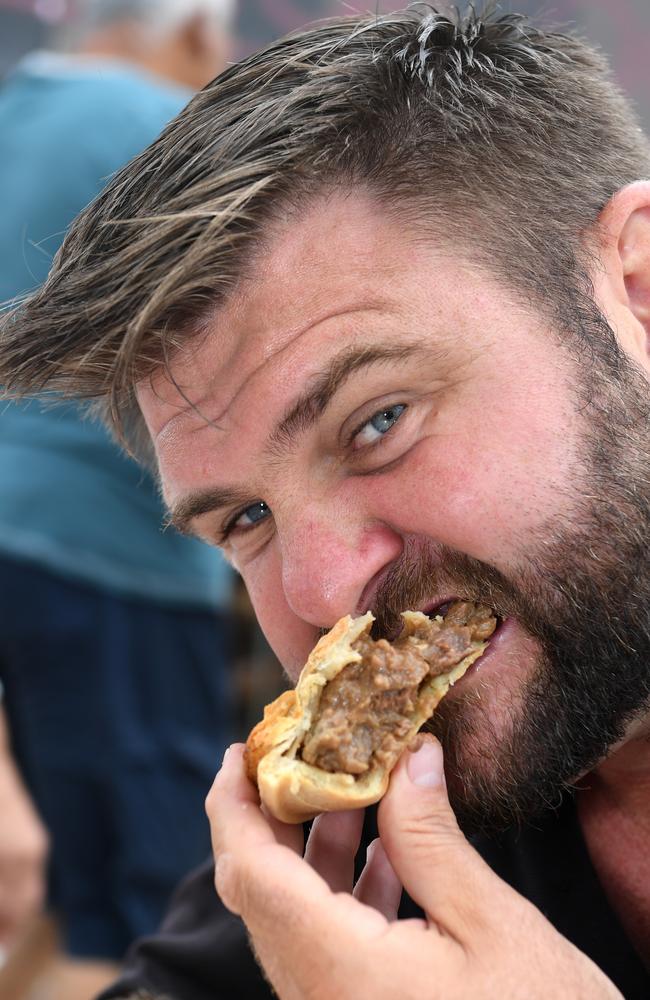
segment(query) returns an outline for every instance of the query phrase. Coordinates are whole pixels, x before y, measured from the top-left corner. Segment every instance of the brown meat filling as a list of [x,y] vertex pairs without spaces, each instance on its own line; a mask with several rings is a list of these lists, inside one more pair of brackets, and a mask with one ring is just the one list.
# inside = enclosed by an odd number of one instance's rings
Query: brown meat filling
[[318,716],[305,740],[302,750],[303,760],[324,770],[360,775],[376,764],[391,766],[411,723],[418,701],[419,689],[426,678],[447,672],[470,653],[474,642],[487,640],[497,624],[490,608],[458,601],[452,604],[443,621],[428,620],[415,632],[415,637],[427,644],[419,649],[406,639],[398,639],[392,644],[383,638],[376,642],[364,635],[353,644],[363,657],[360,662],[348,665],[326,686],[321,697]]

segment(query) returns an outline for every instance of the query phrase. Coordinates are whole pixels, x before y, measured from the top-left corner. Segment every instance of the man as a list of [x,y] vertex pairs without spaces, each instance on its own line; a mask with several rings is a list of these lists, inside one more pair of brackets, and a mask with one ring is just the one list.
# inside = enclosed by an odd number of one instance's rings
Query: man
[[[50,903],[62,926],[61,996],[85,998],[115,975],[116,964],[133,938],[155,928],[175,882],[205,856],[210,844],[202,800],[227,736],[228,603],[231,575],[219,554],[172,531],[162,532],[164,513],[155,479],[125,457],[105,429],[81,415],[76,404],[46,405],[33,401],[1,407],[0,420],[0,673],[6,704],[0,707],[0,944],[10,945],[39,900],[46,839],[28,792],[51,834]],[[68,27],[69,50],[34,54],[24,60],[0,90],[2,216],[0,222],[0,299],[5,302],[34,288],[43,278],[68,225],[118,168],[138,153],[187,102],[193,92],[224,67],[231,7],[228,0],[93,2],[82,5]],[[179,811],[185,817],[181,828],[168,822]]]
[[[286,39],[221,75],[75,224],[46,286],[3,331],[0,376],[16,391],[55,389],[105,399],[109,418],[132,442],[143,421],[153,444],[171,517],[180,528],[221,547],[245,579],[261,624],[293,680],[320,632],[345,614],[373,609],[385,631],[405,607],[431,612],[456,596],[490,604],[501,622],[487,655],[452,692],[436,718],[452,805],[475,847],[460,834],[446,797],[440,746],[430,739],[401,761],[378,812],[379,835],[352,892],[361,815],[324,816],[315,823],[303,859],[301,830],[268,820],[241,768],[241,747],[230,751],[209,798],[218,889],[226,907],[243,918],[264,971],[280,998],[647,997],[650,956],[650,874],[646,849],[650,774],[648,501],[650,206],[649,147],[598,54],[571,37],[537,31],[515,16],[452,20],[432,10],[380,17],[341,19]],[[207,897],[205,871],[182,890],[161,936],[143,943],[115,997],[138,985],[186,998],[269,996],[261,977],[244,969],[241,925]],[[369,816],[362,842],[373,838]]]

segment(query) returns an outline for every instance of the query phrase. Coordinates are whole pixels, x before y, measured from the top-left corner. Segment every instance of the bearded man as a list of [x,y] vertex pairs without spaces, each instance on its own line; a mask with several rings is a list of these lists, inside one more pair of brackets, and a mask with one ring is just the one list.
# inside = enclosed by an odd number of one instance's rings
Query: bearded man
[[378,835],[354,872],[362,820],[360,813],[324,815],[315,822],[303,858],[301,830],[269,819],[243,772],[240,746],[229,753],[209,798],[220,902],[206,896],[206,872],[185,887],[161,939],[144,942],[114,997],[140,986],[185,998],[270,996],[267,985],[245,962],[242,917],[267,978],[283,1000],[362,996],[443,998],[648,997],[650,960],[650,742],[649,402],[650,196],[648,144],[599,55],[574,37],[537,30],[516,16],[459,18],[411,9],[394,15],[336,20],[288,38],[221,74],[73,225],[47,283],[3,329],[0,380],[13,392],[57,391],[100,400],[109,421],[130,447],[155,456],[173,523],[224,550],[245,581],[263,629],[293,681],[318,635],[344,615],[373,610],[384,633],[406,607],[431,614],[456,597],[489,604],[500,622],[486,654],[454,689],[437,716],[434,737],[401,759],[378,811]]

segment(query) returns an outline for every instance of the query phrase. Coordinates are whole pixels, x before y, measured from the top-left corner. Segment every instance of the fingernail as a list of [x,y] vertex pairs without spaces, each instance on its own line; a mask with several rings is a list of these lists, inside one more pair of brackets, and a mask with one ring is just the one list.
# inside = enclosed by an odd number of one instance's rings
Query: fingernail
[[225,762],[227,757],[230,752],[231,748],[229,745],[225,750],[223,755],[222,762],[222,767]]
[[437,741],[425,740],[416,752],[410,754],[407,763],[407,772],[413,784],[417,786],[432,788],[444,784],[444,774],[442,748]]
[[424,741],[424,735],[418,732],[411,740],[407,748],[414,755],[419,749]]
[[370,862],[375,854],[380,843],[380,838],[376,838],[372,841],[371,841],[367,848],[366,855],[366,863]]

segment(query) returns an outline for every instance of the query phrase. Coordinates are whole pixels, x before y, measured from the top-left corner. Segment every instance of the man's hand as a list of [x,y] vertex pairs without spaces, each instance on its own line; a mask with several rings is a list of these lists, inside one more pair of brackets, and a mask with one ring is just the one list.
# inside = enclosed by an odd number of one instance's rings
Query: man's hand
[[[361,812],[324,815],[315,821],[303,861],[301,827],[290,827],[269,819],[260,808],[257,791],[244,775],[241,746],[231,747],[207,801],[216,863],[216,887],[226,906],[244,919],[262,966],[281,1000],[358,1000],[359,996],[382,1000],[549,1000],[621,1000],[621,994],[596,966],[553,928],[541,913],[494,874],[460,832],[446,797],[440,745],[427,738],[415,754],[405,753],[393,773],[389,790],[379,808],[380,839],[371,845],[365,870],[352,890],[353,862],[361,833]],[[396,921],[402,885],[426,913],[425,919]]]
[[0,946],[9,948],[22,929],[41,907],[45,889],[45,867],[48,840],[46,832],[37,814],[6,747],[2,746],[0,750]]

